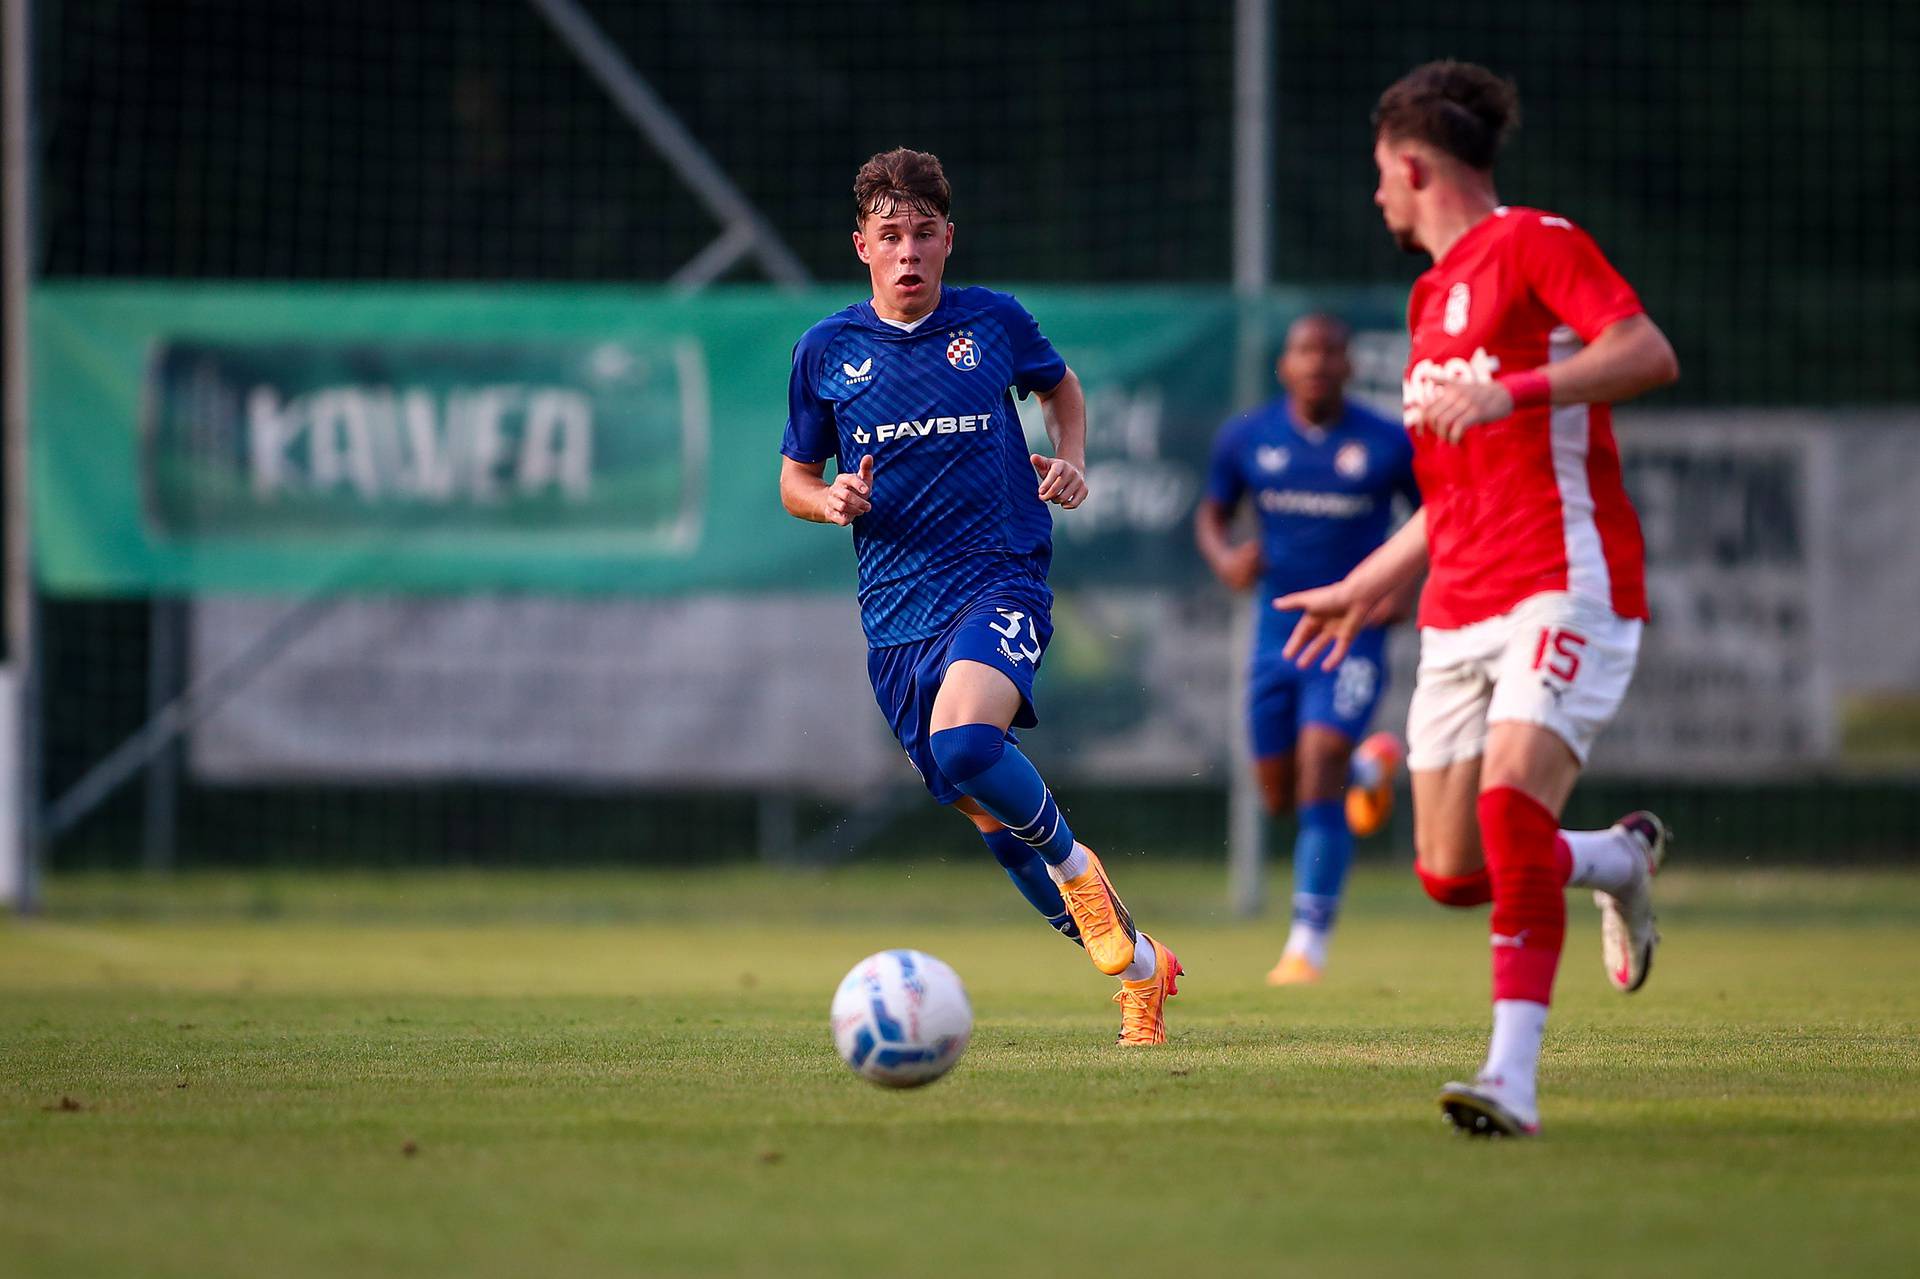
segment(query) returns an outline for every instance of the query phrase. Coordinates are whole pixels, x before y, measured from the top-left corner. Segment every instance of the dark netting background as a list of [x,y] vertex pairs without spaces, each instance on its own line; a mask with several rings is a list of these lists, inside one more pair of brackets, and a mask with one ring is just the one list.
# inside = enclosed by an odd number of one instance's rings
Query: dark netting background
[[[47,123],[45,270],[51,274],[424,279],[661,280],[715,235],[713,222],[532,7],[520,4],[211,2],[44,5],[41,96]],[[906,142],[941,154],[957,187],[974,270],[1001,277],[1101,280],[1217,279],[1226,272],[1230,8],[1189,21],[1154,3],[1057,6],[1042,23],[1039,6],[722,3],[596,4],[592,16],[818,275],[848,275],[852,171],[869,153]]]
[[[1772,0],[1525,7],[1482,2],[1276,5],[1275,269],[1285,281],[1405,281],[1413,272],[1374,219],[1367,113],[1381,87],[1418,60],[1443,54],[1480,60],[1515,75],[1527,120],[1501,169],[1508,198],[1569,212],[1607,244],[1677,338],[1689,376],[1677,396],[1706,403],[1920,399],[1920,245],[1911,211],[1920,193],[1920,6],[1889,0],[1829,7]],[[528,4],[52,0],[39,6],[43,273],[53,276],[448,279],[661,280],[715,235],[708,216]],[[955,181],[967,270],[986,279],[1069,281],[1219,281],[1228,274],[1232,5],[1174,7],[1152,2],[935,6],[718,1],[589,5],[609,35],[821,279],[851,275],[847,184],[860,158],[901,142],[938,151]]]
[[[1281,282],[1407,282],[1417,266],[1390,246],[1372,209],[1367,112],[1382,86],[1414,63],[1447,54],[1487,62],[1518,79],[1527,121],[1500,170],[1506,198],[1567,212],[1595,232],[1675,339],[1688,375],[1667,404],[1877,404],[1920,401],[1920,6],[1900,0],[1824,6],[1777,0],[1627,0],[1605,5],[1276,3],[1273,264]],[[712,240],[719,228],[528,3],[404,0],[45,0],[35,6],[39,174],[38,273],[47,278],[660,281]],[[847,185],[861,158],[897,143],[938,151],[955,182],[964,274],[1003,281],[1222,282],[1229,276],[1233,5],[1177,6],[1147,0],[911,6],[843,0],[591,3],[588,11],[819,279],[855,281]],[[188,786],[179,799],[182,859],[625,857],[696,820],[706,850],[749,847],[760,822],[750,797],[586,796],[508,788],[216,792]],[[145,718],[154,617],[149,601],[46,602],[48,792],[55,795]],[[1913,845],[1920,822],[1911,785],[1852,785],[1837,815],[1816,784],[1757,788],[1731,805],[1674,790],[1671,804],[1713,804],[1727,846],[1751,852]],[[132,786],[55,848],[59,865],[121,860],[138,841],[142,797]],[[1193,844],[1219,846],[1218,794],[1181,794],[1136,804]],[[1582,802],[1601,810],[1617,798],[1596,787]]]

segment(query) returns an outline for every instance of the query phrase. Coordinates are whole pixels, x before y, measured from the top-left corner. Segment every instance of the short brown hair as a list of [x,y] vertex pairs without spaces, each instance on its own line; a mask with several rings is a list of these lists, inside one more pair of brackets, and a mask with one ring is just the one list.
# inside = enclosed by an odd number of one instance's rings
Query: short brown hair
[[932,154],[903,147],[873,155],[856,174],[853,189],[856,206],[856,228],[870,215],[891,216],[903,208],[944,218],[950,217],[951,189],[939,159]]
[[1418,66],[1383,91],[1372,115],[1376,137],[1426,142],[1476,170],[1489,171],[1503,143],[1519,123],[1520,107],[1515,84],[1482,66],[1454,60],[1440,60]]

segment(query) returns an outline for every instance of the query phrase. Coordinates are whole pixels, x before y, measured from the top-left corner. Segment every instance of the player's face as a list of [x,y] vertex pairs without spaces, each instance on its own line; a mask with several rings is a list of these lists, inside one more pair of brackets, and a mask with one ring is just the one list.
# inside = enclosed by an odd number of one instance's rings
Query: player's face
[[1386,228],[1403,251],[1417,253],[1423,251],[1414,233],[1414,210],[1416,191],[1413,181],[1414,161],[1405,151],[1390,148],[1385,137],[1376,140],[1373,154],[1379,176],[1374,201],[1381,211]]
[[855,252],[869,267],[876,309],[889,318],[914,319],[931,311],[937,303],[945,265],[952,246],[953,227],[946,218],[901,207],[884,214],[869,214],[854,235]]
[[1278,365],[1279,378],[1297,405],[1319,418],[1337,406],[1351,371],[1346,334],[1325,323],[1302,321],[1291,330]]

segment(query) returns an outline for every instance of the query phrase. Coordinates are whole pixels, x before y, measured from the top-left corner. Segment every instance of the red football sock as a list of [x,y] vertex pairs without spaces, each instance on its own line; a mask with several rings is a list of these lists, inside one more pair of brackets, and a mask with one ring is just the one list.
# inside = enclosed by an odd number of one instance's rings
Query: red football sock
[[1513,787],[1499,787],[1481,793],[1477,808],[1493,893],[1491,920],[1494,1000],[1517,999],[1548,1005],[1564,938],[1566,915],[1564,888],[1571,861],[1559,843],[1556,817],[1536,800]]
[[1492,881],[1485,867],[1470,874],[1457,876],[1442,876],[1428,872],[1416,862],[1414,869],[1427,895],[1440,904],[1452,907],[1470,907],[1485,904],[1493,900]]

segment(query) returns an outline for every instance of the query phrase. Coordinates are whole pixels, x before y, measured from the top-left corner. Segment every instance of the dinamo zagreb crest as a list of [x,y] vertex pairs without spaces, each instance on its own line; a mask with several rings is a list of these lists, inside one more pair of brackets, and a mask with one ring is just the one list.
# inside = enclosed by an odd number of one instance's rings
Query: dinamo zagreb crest
[[980,359],[977,347],[969,333],[960,333],[952,336],[947,348],[947,359],[954,368],[961,370],[972,370],[978,366]]

